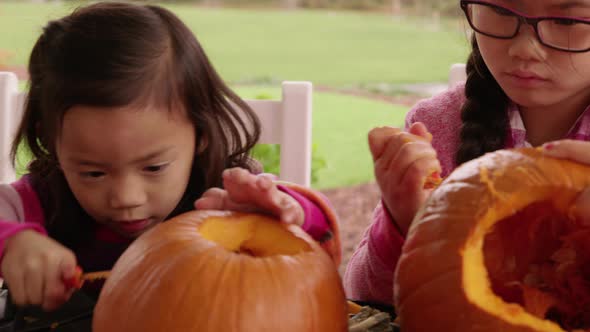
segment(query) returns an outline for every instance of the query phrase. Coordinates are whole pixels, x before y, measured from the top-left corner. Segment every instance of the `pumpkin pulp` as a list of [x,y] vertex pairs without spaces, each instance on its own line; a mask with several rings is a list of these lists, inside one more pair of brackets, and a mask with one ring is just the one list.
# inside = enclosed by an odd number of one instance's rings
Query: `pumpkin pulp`
[[206,220],[200,225],[198,230],[202,237],[217,244],[230,251],[237,253],[250,255],[256,257],[266,257],[276,255],[294,255],[300,252],[311,251],[310,245],[300,238],[296,237],[283,227],[276,221],[265,217],[250,215],[236,215],[235,220],[228,220],[228,218],[218,217],[212,217]]
[[580,329],[590,331],[590,225],[586,225],[570,216],[568,209],[553,201],[533,202],[514,214],[497,222],[485,237],[484,244],[484,260],[490,280],[492,291],[506,302],[518,304],[531,314],[539,318],[553,321],[566,330]]

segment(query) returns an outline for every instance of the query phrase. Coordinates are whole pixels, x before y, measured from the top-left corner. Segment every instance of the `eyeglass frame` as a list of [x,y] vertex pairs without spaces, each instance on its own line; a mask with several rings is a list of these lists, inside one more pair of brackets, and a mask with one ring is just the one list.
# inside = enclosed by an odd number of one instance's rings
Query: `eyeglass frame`
[[[590,45],[588,48],[581,50],[573,50],[562,48],[548,44],[544,42],[539,32],[538,25],[540,21],[560,19],[572,21],[578,23],[590,25],[590,20],[577,17],[559,16],[530,16],[506,7],[485,1],[471,0],[460,0],[460,6],[464,13],[469,24],[473,30],[483,35],[494,38],[507,40],[515,38],[519,34],[522,24],[525,23],[532,26],[535,32],[537,40],[543,45],[549,48],[570,53],[584,53],[590,51]],[[519,20],[514,32],[511,36],[503,37],[484,32],[475,27],[468,12],[468,4],[482,5],[499,9],[506,11]]]

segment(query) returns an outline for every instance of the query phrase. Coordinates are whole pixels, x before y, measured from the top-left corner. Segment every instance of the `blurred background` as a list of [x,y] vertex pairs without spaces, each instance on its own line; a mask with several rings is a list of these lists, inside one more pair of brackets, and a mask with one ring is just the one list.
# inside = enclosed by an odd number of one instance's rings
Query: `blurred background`
[[[220,74],[241,97],[265,99],[279,98],[281,80],[305,80],[314,83],[313,107],[313,187],[323,192],[331,200],[342,220],[345,262],[370,219],[371,211],[380,197],[374,181],[371,158],[366,140],[367,133],[372,127],[384,125],[402,126],[405,114],[415,102],[445,89],[449,68],[454,63],[466,61],[469,48],[467,27],[459,7],[459,0],[179,0],[153,2],[171,9],[192,29]],[[26,63],[33,44],[47,21],[67,14],[87,1],[0,1],[0,69],[17,72],[24,88],[27,80]],[[262,161],[269,172],[278,172],[278,147],[266,145],[256,147],[255,156]]]

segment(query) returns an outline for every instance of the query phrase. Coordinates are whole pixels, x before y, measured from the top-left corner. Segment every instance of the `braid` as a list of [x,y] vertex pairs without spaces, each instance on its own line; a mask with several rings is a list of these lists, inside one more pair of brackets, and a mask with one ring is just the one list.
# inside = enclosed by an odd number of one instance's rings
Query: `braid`
[[508,125],[508,117],[507,110],[509,99],[490,72],[481,55],[475,36],[473,36],[472,43],[473,50],[468,60],[466,69],[467,75],[465,90],[466,101],[461,112],[462,125],[460,135],[460,144],[456,156],[457,165],[478,157],[485,153],[504,148]]

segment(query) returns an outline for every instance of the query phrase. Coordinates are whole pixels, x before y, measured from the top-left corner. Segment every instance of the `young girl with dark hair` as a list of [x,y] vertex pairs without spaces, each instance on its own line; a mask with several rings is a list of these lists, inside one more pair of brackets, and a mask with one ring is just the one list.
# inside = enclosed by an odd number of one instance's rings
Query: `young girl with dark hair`
[[66,281],[73,276],[78,265],[86,272],[110,269],[132,240],[160,222],[192,209],[222,209],[268,213],[288,223],[295,223],[319,240],[338,263],[340,253],[334,215],[326,202],[313,191],[294,185],[280,185],[260,173],[248,153],[258,139],[260,131],[257,117],[247,105],[228,88],[216,72],[193,34],[174,14],[164,8],[120,3],[98,3],[76,10],[70,15],[48,24],[34,46],[29,61],[29,89],[22,121],[13,145],[13,161],[22,145],[30,150],[32,157],[28,174],[15,183],[0,185],[0,228],[1,272],[17,305],[40,305],[46,310],[55,309],[65,302],[73,292]]

